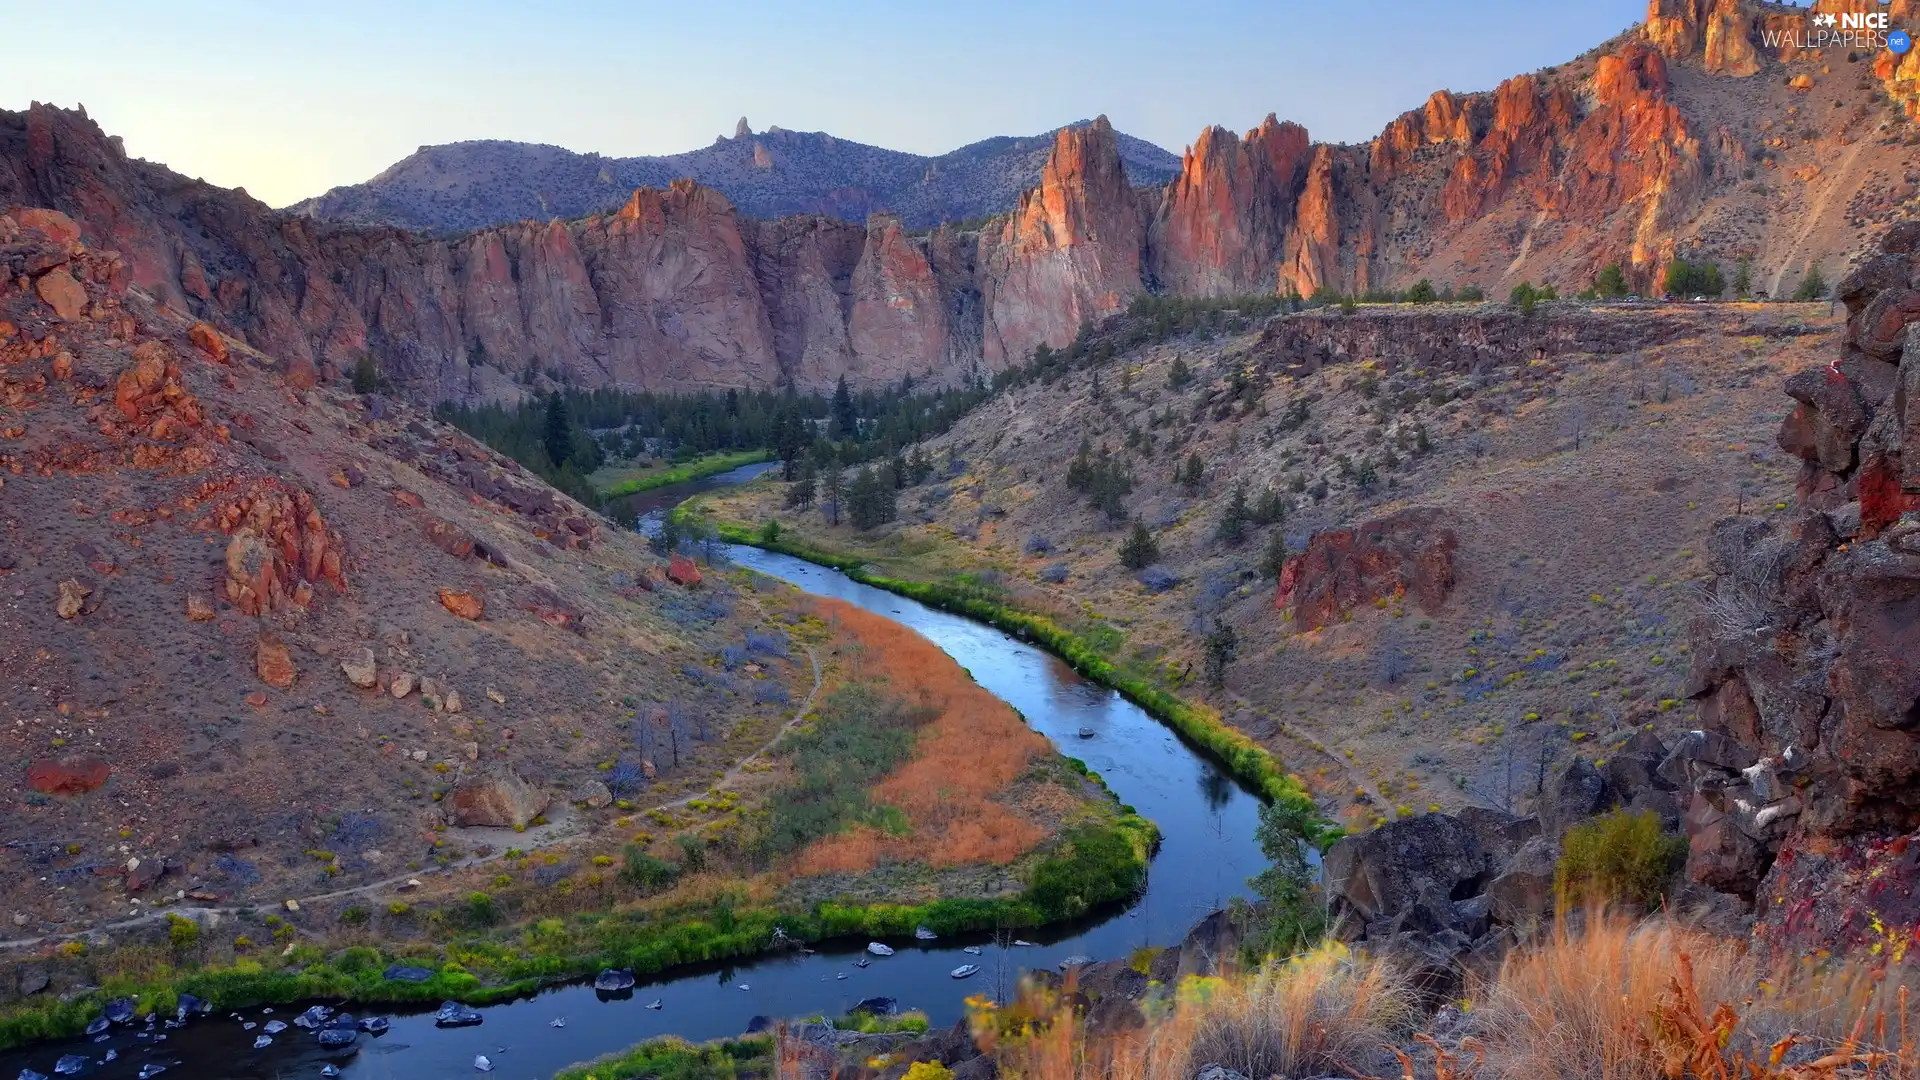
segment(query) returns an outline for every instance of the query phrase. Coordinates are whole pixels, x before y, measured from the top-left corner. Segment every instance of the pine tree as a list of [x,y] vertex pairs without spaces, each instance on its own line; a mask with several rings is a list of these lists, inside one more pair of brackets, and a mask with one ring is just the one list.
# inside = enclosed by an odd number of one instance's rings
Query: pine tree
[[559,470],[573,454],[572,426],[567,404],[560,392],[556,391],[549,396],[546,406],[543,435],[543,446],[554,470]]
[[814,478],[809,475],[800,477],[789,486],[784,501],[787,508],[804,510],[814,504],[816,496],[816,484]]
[[1131,532],[1119,549],[1119,555],[1122,565],[1131,570],[1141,570],[1154,563],[1159,557],[1159,551],[1153,538],[1142,521],[1136,518]]
[[1253,505],[1250,517],[1252,524],[1263,526],[1271,525],[1284,520],[1286,508],[1284,499],[1278,490],[1269,484]]
[[1208,684],[1217,690],[1224,686],[1226,668],[1233,660],[1237,652],[1238,641],[1236,631],[1217,616],[1213,619],[1213,630],[1204,638],[1205,668]]
[[844,439],[856,436],[858,432],[858,422],[849,388],[844,374],[838,379],[832,402],[832,414],[835,437]]
[[896,516],[895,488],[887,478],[873,468],[861,468],[848,488],[847,499],[849,518],[854,527],[864,531],[894,520]]
[[837,526],[840,521],[842,503],[846,493],[846,483],[844,475],[837,465],[830,464],[823,474],[821,486],[821,507],[825,518],[830,526]]
[[362,352],[356,362],[352,375],[352,386],[355,393],[362,394],[372,393],[380,388],[382,380],[374,359],[370,353]]
[[1204,485],[1205,463],[1198,453],[1194,452],[1177,472],[1176,480],[1191,495],[1198,494]]
[[1793,296],[1796,301],[1812,301],[1826,298],[1827,286],[1823,274],[1818,264],[1811,265]]
[[1625,296],[1628,291],[1622,266],[1618,262],[1606,265],[1594,279],[1595,292],[1602,300],[1615,300]]
[[1733,288],[1735,295],[1743,299],[1747,298],[1751,295],[1752,287],[1752,264],[1750,258],[1744,256],[1737,262],[1733,283]]
[[1288,558],[1288,552],[1283,529],[1275,529],[1270,535],[1260,557],[1258,568],[1263,577],[1278,580]]
[[1244,540],[1250,515],[1245,485],[1237,484],[1233,489],[1227,505],[1217,526],[1216,538],[1231,546],[1236,546]]

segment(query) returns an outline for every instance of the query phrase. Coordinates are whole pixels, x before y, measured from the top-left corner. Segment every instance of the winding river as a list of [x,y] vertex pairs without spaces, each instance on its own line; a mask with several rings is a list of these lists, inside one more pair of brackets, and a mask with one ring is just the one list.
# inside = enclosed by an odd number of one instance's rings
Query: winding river
[[[91,1058],[83,1077],[135,1078],[143,1064],[169,1064],[169,1076],[246,1079],[319,1077],[328,1063],[353,1080],[475,1077],[474,1056],[485,1053],[498,1077],[541,1079],[570,1064],[668,1033],[699,1040],[741,1033],[753,1016],[837,1015],[865,997],[886,996],[927,1012],[936,1026],[954,1022],[968,993],[995,994],[1024,968],[1054,967],[1066,957],[1118,958],[1141,946],[1176,944],[1195,920],[1246,891],[1246,880],[1263,866],[1254,838],[1259,800],[1211,761],[1121,695],[1084,680],[1052,655],[986,626],[853,581],[842,574],[787,556],[736,546],[729,553],[740,564],[818,595],[835,597],[897,621],[930,639],[1067,754],[1085,760],[1120,798],[1159,825],[1164,841],[1151,866],[1148,887],[1129,907],[1107,909],[1088,921],[1022,932],[1030,945],[997,944],[988,933],[930,941],[890,940],[896,953],[858,968],[866,941],[829,942],[812,955],[780,954],[731,964],[677,969],[643,981],[631,994],[611,997],[582,984],[556,988],[522,1000],[482,1009],[484,1024],[460,1029],[436,1029],[429,1014],[392,1015],[392,1029],[380,1037],[362,1035],[349,1055],[321,1050],[311,1035],[291,1027],[263,1049],[251,1048],[260,1032],[225,1014],[193,1021],[157,1042],[141,1028],[119,1028],[101,1044],[80,1040],[0,1054],[0,1080],[11,1080],[26,1067],[51,1076],[62,1053]],[[752,478],[769,467],[755,464],[722,475],[635,496],[638,511],[656,515],[692,494]],[[245,1022],[292,1021],[298,1007],[246,1009]],[[949,971],[969,961],[982,969],[972,980],[952,980]],[[116,1062],[98,1063],[107,1049],[118,1050]]]

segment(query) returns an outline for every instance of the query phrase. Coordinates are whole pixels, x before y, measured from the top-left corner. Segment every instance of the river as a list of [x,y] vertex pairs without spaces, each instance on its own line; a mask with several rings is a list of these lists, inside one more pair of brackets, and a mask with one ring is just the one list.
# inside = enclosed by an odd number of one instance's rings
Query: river
[[[291,1027],[265,1049],[251,1049],[257,1034],[226,1014],[190,1022],[157,1044],[137,1029],[117,1028],[106,1044],[75,1041],[0,1054],[0,1079],[9,1080],[28,1066],[50,1076],[59,1055],[77,1052],[94,1060],[82,1076],[134,1078],[143,1063],[169,1064],[171,1076],[246,1079],[318,1077],[329,1062],[353,1080],[474,1077],[474,1055],[487,1054],[497,1076],[531,1080],[648,1038],[670,1034],[697,1040],[740,1034],[753,1016],[838,1015],[864,997],[885,996],[927,1012],[934,1025],[950,1024],[961,1014],[967,994],[1001,992],[1023,968],[1050,967],[1075,954],[1101,959],[1121,958],[1140,946],[1176,944],[1199,917],[1246,892],[1246,879],[1264,867],[1254,839],[1259,801],[1223,770],[1121,695],[1083,679],[1055,657],[992,628],[853,581],[841,573],[779,554],[730,545],[729,556],[738,563],[817,595],[831,596],[893,619],[932,640],[1065,753],[1087,762],[1121,799],[1158,824],[1164,837],[1141,896],[1080,923],[1019,931],[1032,946],[997,945],[990,933],[928,941],[889,940],[896,953],[858,969],[866,940],[827,943],[812,955],[783,954],[730,964],[677,969],[641,982],[632,994],[611,999],[582,984],[556,988],[522,1000],[482,1009],[483,1025],[437,1030],[428,1014],[392,1015],[392,1030],[377,1038],[363,1034],[350,1054],[323,1051],[309,1034]],[[691,494],[750,479],[769,467],[754,464],[719,476],[633,496],[641,513],[656,516]],[[299,1008],[246,1009],[246,1021],[291,1020]],[[982,969],[970,980],[953,980],[949,971],[969,961]],[[108,1047],[121,1055],[111,1064],[97,1064]],[[979,957],[961,952],[968,944],[982,947]]]

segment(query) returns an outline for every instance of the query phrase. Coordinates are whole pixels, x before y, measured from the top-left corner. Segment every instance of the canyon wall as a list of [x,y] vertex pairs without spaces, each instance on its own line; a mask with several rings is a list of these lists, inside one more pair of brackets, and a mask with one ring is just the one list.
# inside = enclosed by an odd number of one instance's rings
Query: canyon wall
[[[56,207],[82,223],[87,243],[124,252],[136,286],[181,313],[211,322],[312,378],[341,376],[369,353],[385,375],[422,400],[514,399],[540,376],[577,385],[687,390],[720,386],[830,388],[839,377],[868,387],[913,377],[950,383],[1023,360],[1039,343],[1059,347],[1145,290],[1197,296],[1403,287],[1420,277],[1500,292],[1522,278],[1578,290],[1601,265],[1621,260],[1642,284],[1684,243],[1714,242],[1725,259],[1767,247],[1767,235],[1723,236],[1752,209],[1738,202],[1759,165],[1786,172],[1750,119],[1781,102],[1809,101],[1779,76],[1788,60],[1825,79],[1831,63],[1763,45],[1766,33],[1806,14],[1740,0],[1652,0],[1646,25],[1566,66],[1511,78],[1484,94],[1436,93],[1364,145],[1313,144],[1305,128],[1270,117],[1245,135],[1210,126],[1185,154],[1178,175],[1163,188],[1131,188],[1118,137],[1105,118],[1057,133],[1038,186],[980,229],[911,234],[887,214],[859,226],[816,214],[755,221],[713,190],[688,181],[637,190],[621,210],[571,221],[517,222],[450,236],[314,221],[129,157],[82,112],[36,104],[23,113],[0,113],[0,206]],[[1870,72],[1896,104],[1920,98],[1920,68],[1885,53]],[[1779,220],[1783,266],[1812,262],[1799,216]],[[1822,153],[1844,154],[1855,129],[1845,126],[1829,148],[1806,137],[1807,177],[1823,176]],[[1825,248],[1842,249],[1871,226],[1857,214],[1839,220]],[[1830,186],[1870,184],[1846,157]],[[1916,155],[1896,141],[1879,157],[1906,165]],[[1872,6],[1871,0],[1820,0],[1824,9]]]

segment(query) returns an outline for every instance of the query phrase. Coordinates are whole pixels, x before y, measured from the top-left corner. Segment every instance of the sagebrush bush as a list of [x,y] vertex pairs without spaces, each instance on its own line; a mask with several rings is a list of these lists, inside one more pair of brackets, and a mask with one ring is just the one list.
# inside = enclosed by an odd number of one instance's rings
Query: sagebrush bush
[[1686,840],[1665,832],[1659,817],[1650,811],[1617,810],[1570,829],[1563,840],[1563,853],[1556,868],[1556,892],[1562,904],[1628,902],[1651,908],[1659,903],[1673,874],[1686,854]]

